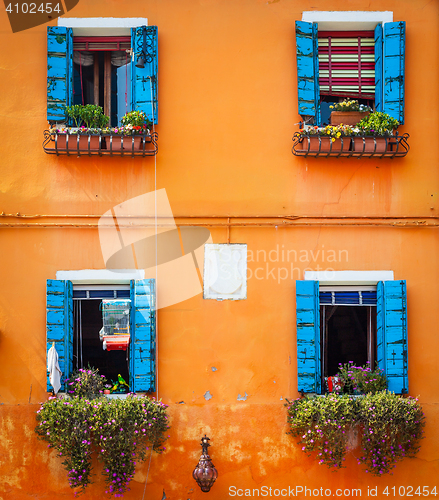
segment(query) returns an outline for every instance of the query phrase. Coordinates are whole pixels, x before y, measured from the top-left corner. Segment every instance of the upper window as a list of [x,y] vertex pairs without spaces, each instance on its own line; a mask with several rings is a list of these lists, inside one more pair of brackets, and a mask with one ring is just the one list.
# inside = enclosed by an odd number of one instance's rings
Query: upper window
[[[61,389],[65,389],[64,382],[75,369],[92,366],[108,379],[117,381],[119,373],[128,383],[132,392],[147,392],[155,390],[155,351],[156,335],[155,280],[143,280],[132,280],[126,285],[74,286],[70,280],[47,280],[47,306],[46,325],[47,351],[55,344],[59,359],[59,364],[62,374]],[[119,327],[117,331],[107,326],[116,320]],[[104,321],[103,309],[106,309],[108,321]],[[51,390],[51,383],[47,379],[47,390]],[[121,311],[111,311],[117,308],[123,304]]]
[[352,361],[358,365],[364,365],[369,361],[373,367],[376,361],[387,377],[389,390],[398,393],[408,393],[407,350],[407,324],[406,285],[405,281],[379,281],[375,287],[319,287],[319,280],[296,281],[297,362],[299,391],[321,393],[324,386],[323,381],[325,377],[335,375],[338,370],[338,364]]
[[363,31],[341,30],[337,29],[332,31],[323,30],[317,22],[296,21],[297,74],[298,82],[298,109],[307,124],[321,125],[328,122],[330,105],[344,98],[354,98],[373,107],[378,111],[384,111],[404,124],[404,106],[405,22],[396,22],[376,23],[373,30]]
[[97,104],[102,106],[106,115],[110,116],[110,125],[115,126],[120,122],[120,118],[128,111],[135,110],[143,111],[152,122],[157,123],[158,114],[157,79],[158,74],[157,39],[157,26],[142,26],[123,29],[129,34],[121,36],[112,36],[111,28],[105,28],[104,33],[110,36],[101,36],[102,28],[92,35],[82,36],[80,28],[62,26],[48,27],[47,34],[48,67],[47,78],[47,118],[49,122],[65,122],[65,107],[74,104]]

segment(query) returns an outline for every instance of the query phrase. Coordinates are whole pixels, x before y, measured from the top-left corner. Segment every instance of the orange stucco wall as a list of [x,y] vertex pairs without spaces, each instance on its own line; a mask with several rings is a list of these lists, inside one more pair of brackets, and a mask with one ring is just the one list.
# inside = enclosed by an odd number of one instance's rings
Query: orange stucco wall
[[[214,243],[247,243],[249,252],[247,300],[232,302],[207,301],[201,295],[158,311],[158,395],[169,407],[172,426],[166,452],[151,459],[145,498],[161,498],[163,488],[168,499],[205,499],[190,475],[200,455],[199,438],[206,432],[212,439],[211,455],[220,475],[209,495],[212,499],[229,498],[231,486],[250,489],[266,487],[361,488],[363,497],[373,487],[382,499],[384,486],[439,486],[439,356],[438,269],[439,157],[435,139],[439,115],[437,95],[439,79],[439,2],[399,0],[302,1],[290,0],[134,0],[122,3],[112,0],[82,0],[68,15],[74,17],[145,17],[159,29],[159,152],[156,158],[65,158],[45,155],[41,147],[46,121],[46,25],[12,34],[4,9],[0,9],[0,128],[3,133],[0,145],[0,249],[0,500],[74,498],[58,457],[33,435],[37,405],[46,398],[45,282],[59,270],[104,269],[97,227],[76,228],[69,223],[97,223],[98,217],[122,201],[165,187],[177,223],[184,216],[201,216],[200,223],[211,224],[215,216],[267,216],[314,216],[291,225],[210,227]],[[297,397],[295,326],[295,279],[303,279],[303,271],[317,268],[341,270],[394,270],[395,279],[407,279],[410,395],[419,396],[428,421],[418,458],[399,463],[392,477],[370,478],[355,462],[355,450],[347,456],[347,468],[333,474],[305,456],[287,433],[284,399]],[[407,21],[405,125],[398,130],[409,133],[410,154],[400,159],[304,159],[291,155],[291,136],[298,128],[294,24],[305,10],[393,10],[394,19]],[[149,463],[140,465],[126,499],[142,498]],[[104,484],[97,465],[96,482],[82,498],[92,500],[103,498]],[[331,226],[324,216],[351,216],[353,220],[336,219]],[[17,213],[30,216],[45,214],[50,218],[20,218]],[[61,216],[92,215],[89,220]],[[296,249],[287,258],[281,250]]]

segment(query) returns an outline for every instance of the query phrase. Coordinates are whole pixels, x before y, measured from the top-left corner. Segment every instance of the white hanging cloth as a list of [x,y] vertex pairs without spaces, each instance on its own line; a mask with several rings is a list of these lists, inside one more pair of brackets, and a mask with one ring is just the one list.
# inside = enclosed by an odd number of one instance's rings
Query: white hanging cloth
[[59,366],[58,359],[58,354],[55,347],[55,343],[53,343],[51,348],[49,349],[47,359],[47,367],[49,374],[49,379],[52,386],[56,395],[61,386],[61,377],[62,373]]

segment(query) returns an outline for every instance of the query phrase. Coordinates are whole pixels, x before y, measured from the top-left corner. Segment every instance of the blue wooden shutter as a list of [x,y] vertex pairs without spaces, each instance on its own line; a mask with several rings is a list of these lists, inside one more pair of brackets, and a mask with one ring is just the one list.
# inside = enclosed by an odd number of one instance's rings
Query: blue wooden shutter
[[296,305],[297,349],[298,391],[321,393],[321,364],[320,341],[320,318],[319,295],[319,281],[296,281]]
[[379,367],[384,370],[388,380],[388,390],[397,393],[408,393],[408,387],[407,333],[407,315],[406,292],[406,281],[384,281],[377,284],[377,359]]
[[[158,31],[156,26],[140,26],[131,30],[131,41],[134,52],[134,60],[131,66],[132,102],[132,109],[145,112],[148,118],[156,124],[158,123]],[[146,29],[146,63],[143,69],[136,67],[137,60],[143,49],[143,30]]]
[[[46,341],[47,343],[46,356],[54,341],[59,358],[59,365],[62,372],[62,381],[61,390],[65,390],[64,381],[71,373],[73,365],[73,290],[71,281],[55,280],[47,280],[47,285],[46,300],[47,304],[46,315]],[[51,391],[52,387],[47,376],[47,390]],[[46,358],[46,369],[47,367],[47,356]]]
[[155,294],[155,280],[151,279],[143,280],[132,280],[130,284],[131,296],[131,336],[130,359],[130,384],[132,392],[146,392],[155,391],[156,374],[155,363],[156,327]]
[[383,91],[383,111],[398,120],[400,124],[404,124],[404,92],[405,70],[405,22],[394,22],[384,24],[383,49],[383,64],[384,68]]
[[382,25],[378,24],[374,31],[375,44],[374,42],[375,62],[375,107],[377,111],[382,111],[383,101],[383,32]]
[[296,21],[296,44],[297,66],[298,96],[298,111],[301,116],[314,116],[314,125],[320,125],[321,120],[320,111],[320,93],[318,79],[319,75],[318,64],[318,27],[317,23],[311,23],[300,21]]
[[47,28],[47,121],[65,121],[65,106],[70,105],[72,100],[73,84],[73,37],[71,28],[61,27],[56,26]]

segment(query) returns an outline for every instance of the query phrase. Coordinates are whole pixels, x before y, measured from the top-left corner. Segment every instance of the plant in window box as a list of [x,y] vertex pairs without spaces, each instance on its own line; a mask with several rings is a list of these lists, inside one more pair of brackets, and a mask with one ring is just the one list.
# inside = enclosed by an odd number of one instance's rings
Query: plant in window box
[[399,125],[399,122],[394,118],[383,112],[373,112],[361,120],[354,129],[354,151],[363,152],[380,152],[385,153],[388,148],[390,140],[393,136],[395,131]]
[[338,125],[343,124],[353,126],[355,125],[370,113],[371,109],[369,106],[361,104],[356,100],[346,99],[329,107],[334,110],[331,113],[331,125]]
[[146,140],[146,136],[150,136],[150,128],[152,124],[144,112],[135,110],[126,113],[121,119],[121,126],[116,128],[110,129],[110,137],[106,137],[107,149],[118,150],[140,150],[141,144],[141,139]]
[[106,377],[104,375],[100,375],[98,369],[89,366],[86,368],[82,368],[75,371],[65,380],[66,392],[72,395],[92,399],[98,397],[102,394],[107,383]]
[[351,142],[352,128],[347,125],[336,125],[338,126],[328,125],[322,128],[317,126],[305,128],[300,130],[302,149],[315,152],[322,151],[345,151],[349,150]]
[[147,125],[145,124],[141,126],[137,125],[127,124],[128,125],[103,130],[103,134],[105,134],[106,140],[106,145],[107,149],[118,150],[124,149],[125,150],[140,150],[142,136],[145,141],[148,134],[149,136],[149,130]]
[[[104,397],[92,400],[84,396],[88,391],[83,391],[84,387],[75,385],[77,395],[67,399],[53,397],[43,403],[37,413],[37,424],[35,431],[39,438],[49,443],[49,447],[57,449],[67,472],[71,488],[84,491],[91,482],[92,472],[92,453],[95,448],[99,457],[104,463],[104,476],[109,487],[107,492],[116,496],[120,496],[129,489],[128,484],[134,475],[136,460],[145,458],[148,448],[159,453],[164,450],[163,445],[166,439],[165,434],[168,428],[167,406],[153,398],[130,395],[125,399],[109,400]],[[90,382],[89,386],[101,385],[98,372],[93,370],[88,378],[81,374],[82,379],[86,379]]]
[[340,383],[341,391],[345,394],[363,394],[370,393],[374,394],[387,389],[387,380],[383,370],[377,367],[374,371],[370,366],[369,361],[366,366],[355,366],[353,362],[350,361],[344,364],[339,363],[339,370],[336,376]]
[[425,418],[417,399],[409,397],[403,397],[385,391],[374,394],[370,393],[358,399],[350,395],[328,394],[321,396],[309,396],[291,401],[287,400],[288,420],[291,435],[300,438],[298,443],[309,456],[316,452],[319,463],[334,469],[342,468],[348,445],[349,431],[356,428],[360,428],[362,455],[357,462],[365,465],[366,471],[378,476],[392,471],[396,463],[406,457],[414,457],[420,448],[419,443],[423,436],[423,429],[425,425]]

